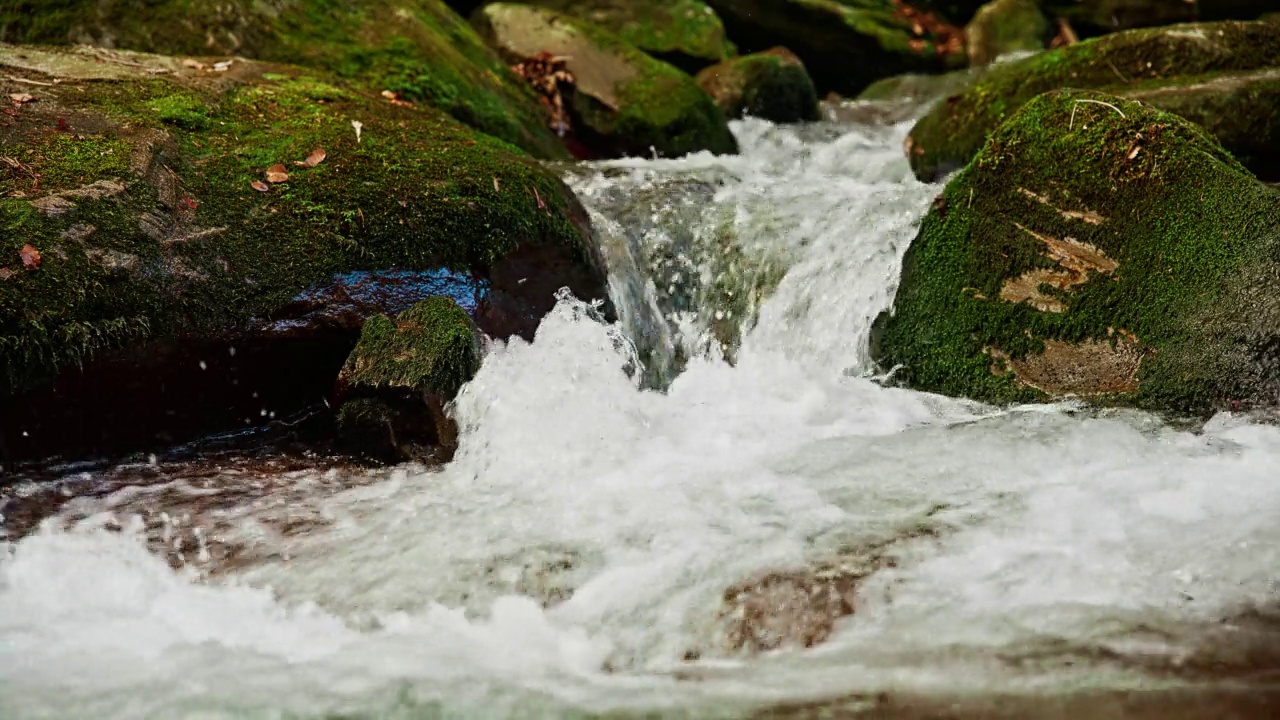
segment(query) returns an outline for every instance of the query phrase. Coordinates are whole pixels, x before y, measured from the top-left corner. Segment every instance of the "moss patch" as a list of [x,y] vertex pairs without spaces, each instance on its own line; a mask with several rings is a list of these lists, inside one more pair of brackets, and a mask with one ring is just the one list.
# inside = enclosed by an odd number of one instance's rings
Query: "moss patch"
[[541,158],[566,158],[568,153],[547,126],[547,118],[531,92],[455,13],[439,0],[309,0],[232,0],[214,3],[183,0],[58,0],[51,7],[49,3],[19,2],[16,11],[0,11],[0,41],[27,43],[87,42],[119,48],[176,55],[236,55],[319,68],[355,82],[373,93],[389,90],[411,100],[427,102],[465,123],[518,146]]
[[468,314],[451,299],[444,297],[433,297],[416,304],[393,320],[385,316],[374,316],[365,322],[360,339],[343,369],[341,381],[354,388],[400,388],[451,399],[465,382],[469,381],[479,368],[479,350],[475,328]]
[[1280,194],[1257,181],[1197,125],[1137,102],[1086,91],[1056,91],[1034,98],[996,131],[977,158],[949,183],[923,224],[904,261],[901,284],[892,312],[879,318],[872,351],[885,368],[902,365],[898,378],[917,388],[996,402],[1032,400],[1058,393],[1054,385],[1032,380],[1070,369],[1060,361],[1092,357],[1096,367],[1125,368],[1124,357],[1139,357],[1136,391],[1114,376],[1069,386],[1106,400],[1192,414],[1275,398],[1275,339],[1280,331],[1280,313],[1266,303],[1242,301],[1257,289],[1256,275],[1274,272],[1280,248]]
[[[908,138],[909,160],[917,177],[929,181],[966,164],[983,145],[988,134],[1031,98],[1045,91],[1067,87],[1104,89],[1117,95],[1142,90],[1144,83],[1230,71],[1247,71],[1273,67],[1280,56],[1280,26],[1266,23],[1223,22],[1185,25],[1117,33],[995,67],[967,90],[942,102],[916,124]],[[1161,101],[1153,97],[1151,103],[1159,105]]]

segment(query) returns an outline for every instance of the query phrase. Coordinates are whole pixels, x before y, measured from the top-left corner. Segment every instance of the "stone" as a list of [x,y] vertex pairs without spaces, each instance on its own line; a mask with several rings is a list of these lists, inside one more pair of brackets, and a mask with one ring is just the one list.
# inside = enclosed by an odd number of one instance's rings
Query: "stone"
[[996,0],[983,6],[966,27],[966,46],[971,66],[989,65],[1000,57],[1013,53],[1042,51],[1052,34],[1049,21],[1035,0]]
[[815,88],[800,59],[784,48],[775,48],[765,52],[737,57],[707,68],[698,74],[697,82],[716,102],[728,117],[735,118],[752,116],[780,123],[815,121],[819,119],[818,100]]
[[904,260],[901,281],[892,309],[876,319],[871,352],[883,369],[896,368],[895,381],[918,389],[997,403],[1047,400],[1068,396],[1200,417],[1221,409],[1270,408],[1280,396],[1280,306],[1271,289],[1280,267],[1280,192],[1258,181],[1200,126],[1136,100],[1090,91],[1064,90],[1045,93],[1028,102],[994,132],[976,159],[951,179],[925,219]]
[[537,7],[496,2],[475,12],[471,20],[483,37],[512,63],[526,61],[545,53],[565,59],[566,68],[573,77],[573,124],[576,138],[604,156],[657,154],[670,157],[701,151],[730,155],[738,150],[723,113],[689,75],[642,52],[609,31],[571,17]]

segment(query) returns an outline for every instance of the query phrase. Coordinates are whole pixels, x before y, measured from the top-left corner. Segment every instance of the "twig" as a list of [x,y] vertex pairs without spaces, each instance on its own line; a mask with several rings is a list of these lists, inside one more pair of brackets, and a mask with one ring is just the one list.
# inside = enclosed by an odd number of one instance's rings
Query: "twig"
[[1109,58],[1105,61],[1113,71],[1123,82],[1128,83],[1130,82],[1128,78],[1121,73],[1116,66],[1112,63]]
[[14,82],[47,87],[54,87],[56,83],[52,83],[37,81],[11,75],[5,75],[6,79]]
[[[1098,104],[1109,108],[1115,111],[1123,118],[1127,119],[1127,116],[1116,106],[1106,102],[1089,99],[1076,99],[1074,104],[1085,103]],[[1073,104],[1073,116],[1075,108]]]

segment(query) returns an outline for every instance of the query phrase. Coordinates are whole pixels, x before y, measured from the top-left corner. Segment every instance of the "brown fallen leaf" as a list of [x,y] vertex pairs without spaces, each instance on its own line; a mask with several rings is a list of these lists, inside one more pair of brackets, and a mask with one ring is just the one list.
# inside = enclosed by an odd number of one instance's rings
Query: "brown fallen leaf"
[[268,182],[273,183],[288,182],[289,176],[283,164],[277,164],[270,167],[266,172],[266,178]]
[[21,104],[34,102],[37,99],[28,93],[11,93],[9,97],[13,103],[20,105]]
[[547,206],[545,202],[541,197],[536,187],[533,187],[534,191],[535,197],[537,201],[537,207],[540,209],[547,209]]
[[7,267],[0,267],[0,281],[7,280],[11,278],[15,273]]
[[317,147],[308,155],[304,162],[305,166],[311,168],[316,166],[324,161],[328,157],[326,152],[322,147]]
[[261,181],[254,181],[251,183],[251,187],[256,190],[264,193],[269,191],[269,186],[265,183]]
[[493,185],[495,192],[500,192],[500,187],[498,179],[494,175],[493,180]]
[[24,265],[28,269],[37,269],[41,263],[41,254],[35,247],[28,243],[23,246],[19,253]]
[[203,70],[205,67],[205,65],[199,61],[191,58],[187,58],[182,61],[182,65],[185,67],[199,70]]
[[181,201],[185,207],[191,210],[195,210],[198,206],[198,202],[193,198],[189,196],[185,196],[181,198]]

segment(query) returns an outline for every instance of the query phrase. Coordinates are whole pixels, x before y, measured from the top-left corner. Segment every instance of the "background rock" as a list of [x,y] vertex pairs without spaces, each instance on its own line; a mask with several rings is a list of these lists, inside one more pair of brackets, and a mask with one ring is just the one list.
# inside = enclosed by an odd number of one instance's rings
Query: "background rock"
[[486,6],[473,15],[472,22],[486,40],[513,64],[546,53],[565,58],[567,69],[574,77],[573,109],[575,136],[602,155],[648,155],[654,151],[666,157],[706,150],[720,154],[735,153],[738,148],[722,113],[689,75],[647,55],[606,30],[576,19],[534,6],[500,3]]
[[1051,34],[1050,22],[1040,9],[1036,0],[996,0],[982,7],[966,27],[966,43],[970,66],[988,65],[1001,56],[1010,53],[1043,50]]
[[703,70],[697,77],[698,83],[716,102],[728,117],[737,118],[747,115],[781,123],[814,121],[819,118],[817,93],[812,81],[799,58],[784,48],[775,48],[765,52],[733,58]]

